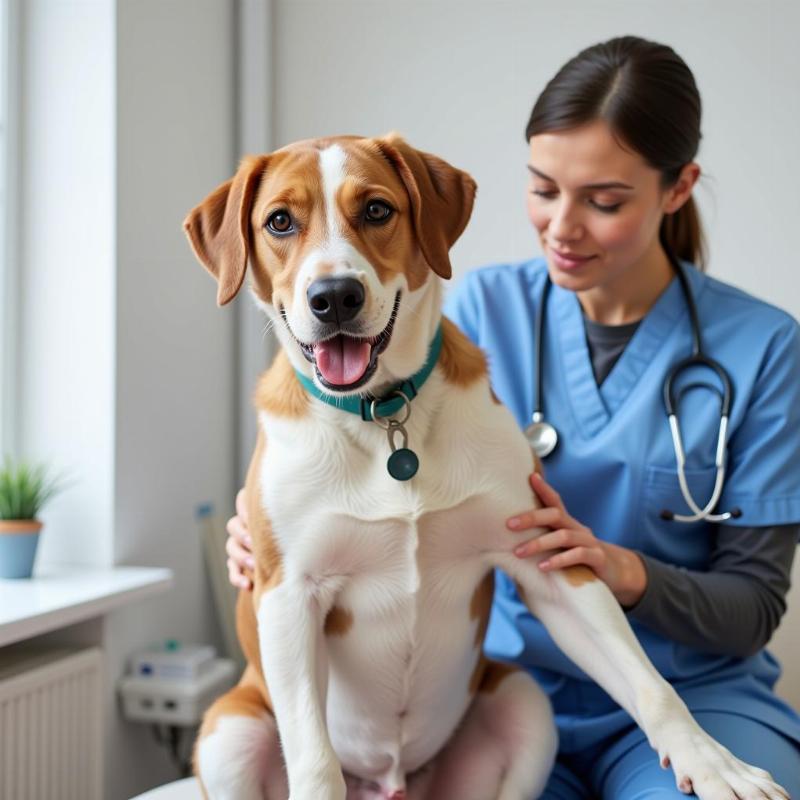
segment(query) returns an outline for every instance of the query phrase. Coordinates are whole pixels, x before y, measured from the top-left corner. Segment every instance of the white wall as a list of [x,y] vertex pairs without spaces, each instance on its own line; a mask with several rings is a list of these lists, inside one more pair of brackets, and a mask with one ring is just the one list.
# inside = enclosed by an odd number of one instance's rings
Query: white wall
[[[296,139],[341,133],[376,135],[395,129],[418,147],[440,154],[475,176],[480,190],[471,223],[452,253],[456,276],[480,264],[527,258],[540,251],[524,212],[527,149],[523,131],[535,98],[559,67],[583,47],[627,32],[671,44],[694,71],[704,103],[704,137],[698,158],[705,172],[698,197],[706,223],[711,255],[710,272],[800,316],[800,279],[795,231],[800,214],[800,156],[795,141],[800,123],[800,52],[795,41],[800,25],[800,5],[789,0],[755,3],[748,0],[588,0],[557,3],[519,0],[374,2],[370,0],[275,0],[274,142],[277,147]],[[800,593],[794,591],[789,613],[775,639],[775,649],[788,669],[780,690],[800,708]],[[800,579],[800,562],[794,571],[795,583]]]
[[[235,313],[217,308],[214,282],[195,260],[181,226],[185,216],[211,189],[229,177],[235,164],[234,73],[234,17],[232,0],[119,0],[116,23],[116,221],[117,233],[116,352],[116,460],[114,546],[116,564],[168,565],[175,573],[175,588],[169,598],[121,612],[108,628],[107,652],[117,675],[132,648],[167,637],[219,644],[194,515],[197,505],[209,501],[226,517],[233,507],[235,434],[234,413]],[[125,798],[174,775],[163,748],[155,748],[148,726],[120,723],[112,706],[110,720],[113,770],[107,777],[107,797]]]
[[750,0],[588,0],[559,3],[524,0],[407,0],[403,4],[362,0],[276,0],[275,5],[275,146],[314,135],[341,133],[373,135],[396,129],[415,145],[444,156],[476,177],[479,191],[473,218],[454,252],[456,273],[482,264],[530,257],[538,248],[524,210],[527,146],[523,133],[534,99],[560,66],[583,47],[628,32],[671,44],[693,69],[704,101],[704,136],[699,158],[706,174],[699,195],[711,242],[711,272],[800,314],[800,278],[791,227],[800,214],[800,155],[793,141],[800,119],[800,53],[793,38],[800,25],[800,5],[789,0],[755,3]]
[[198,503],[212,502],[224,516],[232,509],[235,436],[234,408],[235,312],[216,308],[214,283],[193,257],[180,225],[185,215],[211,189],[230,175],[235,164],[234,61],[234,0],[33,0],[23,4],[21,279],[20,450],[33,458],[47,458],[70,471],[75,484],[48,508],[39,562],[163,565],[175,571],[175,588],[170,595],[112,614],[101,628],[107,661],[105,798],[121,800],[177,776],[164,749],[156,746],[149,726],[124,722],[119,715],[114,687],[130,652],[166,637],[219,643],[194,515]]
[[214,283],[192,254],[182,228],[183,218],[210,190],[230,176],[234,160],[233,55],[233,3],[216,0],[141,0],[117,3],[117,138],[116,447],[115,562],[144,564],[156,557],[177,569],[178,585],[184,575],[193,581],[175,599],[190,609],[198,604],[195,583],[200,553],[196,547],[194,513],[197,505],[208,500],[228,511],[232,502],[234,347],[234,316],[230,309],[217,310]]

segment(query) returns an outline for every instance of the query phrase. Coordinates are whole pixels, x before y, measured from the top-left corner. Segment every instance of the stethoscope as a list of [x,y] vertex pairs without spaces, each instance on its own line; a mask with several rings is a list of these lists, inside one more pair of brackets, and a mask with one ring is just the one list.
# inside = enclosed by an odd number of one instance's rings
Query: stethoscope
[[[725,474],[725,452],[729,413],[732,400],[732,389],[729,375],[721,365],[703,352],[700,325],[695,302],[683,267],[676,259],[669,257],[679,279],[691,321],[693,344],[691,355],[675,364],[667,373],[664,380],[662,394],[671,432],[676,459],[680,492],[693,514],[683,515],[664,509],[659,513],[663,519],[688,523],[703,520],[718,522],[740,517],[742,512],[738,508],[719,514],[711,513],[717,504],[722,492]],[[720,396],[720,421],[715,461],[716,471],[715,485],[709,501],[701,508],[695,501],[687,484],[685,472],[685,454],[676,410],[681,397],[686,391],[699,386],[706,387]],[[548,274],[545,280],[537,313],[535,359],[536,384],[532,422],[524,432],[535,453],[543,459],[552,453],[558,442],[558,434],[554,426],[545,420],[542,408],[543,347],[545,323],[545,312],[551,281]],[[674,386],[677,376],[685,370],[697,366],[710,368],[717,374],[723,387],[722,391],[710,383],[695,382],[684,386],[676,396]]]

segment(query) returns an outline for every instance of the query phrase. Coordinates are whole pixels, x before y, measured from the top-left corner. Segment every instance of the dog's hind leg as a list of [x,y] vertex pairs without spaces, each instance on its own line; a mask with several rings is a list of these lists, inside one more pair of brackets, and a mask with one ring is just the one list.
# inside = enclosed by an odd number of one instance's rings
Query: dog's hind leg
[[419,778],[413,774],[409,780],[408,800],[528,800],[538,796],[544,787],[552,768],[557,747],[557,736],[549,701],[537,684],[523,671],[490,662],[471,707],[451,741]]
[[246,673],[242,683],[218,699],[206,713],[195,749],[195,772],[199,777],[208,800],[288,800],[289,790],[275,720],[265,704],[264,697],[256,686],[245,683]]

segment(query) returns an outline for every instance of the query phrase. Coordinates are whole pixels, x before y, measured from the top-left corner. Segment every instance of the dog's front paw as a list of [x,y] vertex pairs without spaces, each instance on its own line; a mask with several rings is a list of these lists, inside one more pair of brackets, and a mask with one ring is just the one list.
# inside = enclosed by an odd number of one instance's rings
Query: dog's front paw
[[692,719],[665,725],[655,744],[663,768],[672,767],[678,790],[686,794],[694,793],[702,800],[729,800],[734,797],[744,800],[788,800],[789,796],[785,789],[776,783],[768,772],[740,761],[732,753],[702,730]]
[[338,763],[297,771],[295,779],[289,776],[290,793],[289,800],[346,800],[347,791],[344,778]]

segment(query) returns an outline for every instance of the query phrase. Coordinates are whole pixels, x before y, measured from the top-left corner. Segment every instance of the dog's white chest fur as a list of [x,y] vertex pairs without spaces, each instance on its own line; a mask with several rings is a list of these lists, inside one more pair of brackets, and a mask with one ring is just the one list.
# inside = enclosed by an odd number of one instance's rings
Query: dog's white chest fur
[[448,389],[435,373],[414,403],[408,425],[409,445],[420,457],[420,472],[411,482],[399,482],[389,476],[385,462],[391,452],[386,433],[375,424],[327,407],[315,406],[314,421],[289,422],[263,414],[260,419],[267,443],[261,472],[263,501],[284,559],[285,580],[307,580],[329,595],[352,623],[344,634],[328,635],[328,725],[333,745],[345,769],[362,777],[382,781],[396,771],[404,774],[421,766],[443,746],[471,701],[470,681],[480,654],[479,617],[471,612],[476,591],[490,571],[488,553],[499,548],[511,549],[513,540],[503,524],[509,513],[529,507],[531,498],[526,479],[533,460],[508,411],[491,402],[485,381],[470,389]]

